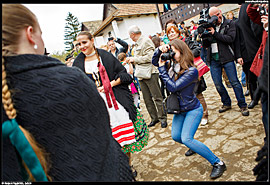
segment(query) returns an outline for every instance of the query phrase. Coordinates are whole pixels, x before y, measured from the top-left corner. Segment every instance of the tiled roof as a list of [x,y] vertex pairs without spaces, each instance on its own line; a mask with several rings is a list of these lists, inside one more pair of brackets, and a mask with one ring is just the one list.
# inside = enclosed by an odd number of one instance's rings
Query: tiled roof
[[88,31],[92,34],[93,34],[101,24],[102,22],[102,20],[99,20],[95,21],[89,21],[81,23],[88,29]]
[[[117,16],[122,16],[135,15],[142,14],[157,13],[156,4],[113,4],[119,11],[117,12]],[[158,4],[160,12],[163,12],[163,4]],[[178,4],[171,4],[171,8],[173,9],[178,6],[176,5]]]
[[[157,13],[157,11],[156,4],[112,4],[116,9],[112,14],[105,18],[105,19],[102,23],[97,29],[93,35],[95,36],[107,26],[112,21],[116,18],[117,18],[140,15],[145,14],[150,14]],[[160,12],[163,12],[163,4],[158,4]],[[177,7],[178,4],[171,4],[171,8],[173,9]]]

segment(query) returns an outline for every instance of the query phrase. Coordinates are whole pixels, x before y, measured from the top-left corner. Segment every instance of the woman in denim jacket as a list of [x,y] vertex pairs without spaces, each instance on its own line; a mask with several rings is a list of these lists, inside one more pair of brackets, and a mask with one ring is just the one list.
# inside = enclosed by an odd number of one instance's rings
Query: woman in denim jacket
[[172,130],[171,132],[173,140],[174,140],[185,145],[192,150],[208,160],[213,166],[213,169],[210,176],[213,179],[220,177],[226,169],[226,164],[213,154],[213,153],[208,147],[199,141],[195,140],[194,137],[203,115],[203,108],[199,101],[196,97],[194,90],[195,85],[198,80],[198,71],[196,67],[193,62],[193,55],[191,51],[185,43],[179,39],[176,39],[170,42],[171,48],[175,53],[173,60],[174,64],[172,67],[164,61],[159,60],[159,71],[162,78],[168,90],[173,93],[177,93],[180,106],[182,112],[174,115],[172,123]]

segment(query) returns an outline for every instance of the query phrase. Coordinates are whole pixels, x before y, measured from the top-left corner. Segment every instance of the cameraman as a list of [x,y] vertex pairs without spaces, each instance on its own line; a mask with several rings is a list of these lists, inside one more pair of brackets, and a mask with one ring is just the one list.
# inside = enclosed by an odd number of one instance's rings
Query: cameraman
[[234,61],[234,53],[232,49],[233,43],[235,39],[236,33],[236,29],[234,21],[227,19],[223,16],[221,11],[216,7],[211,7],[209,10],[209,17],[217,16],[218,18],[215,28],[213,27],[208,28],[210,34],[212,34],[213,38],[211,45],[207,50],[207,62],[210,63],[210,70],[213,81],[220,96],[223,104],[222,108],[218,111],[221,113],[231,109],[231,100],[227,91],[222,82],[222,69],[223,67],[233,88],[236,97],[238,102],[238,105],[243,116],[248,116],[249,114],[242,87],[238,79],[237,74],[236,67]]

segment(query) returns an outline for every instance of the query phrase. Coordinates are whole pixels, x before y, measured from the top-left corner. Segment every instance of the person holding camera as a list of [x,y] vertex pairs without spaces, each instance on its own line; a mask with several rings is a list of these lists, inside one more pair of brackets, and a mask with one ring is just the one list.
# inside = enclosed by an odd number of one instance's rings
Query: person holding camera
[[229,20],[225,18],[222,14],[221,10],[216,7],[211,7],[209,10],[209,15],[212,19],[216,16],[217,20],[214,25],[216,26],[207,28],[208,32],[212,35],[212,41],[207,51],[207,62],[210,63],[210,70],[212,79],[219,94],[221,98],[223,104],[221,109],[219,109],[219,113],[221,113],[231,109],[231,100],[229,95],[227,91],[222,82],[222,68],[224,68],[230,82],[233,88],[236,97],[238,102],[238,105],[243,116],[248,116],[249,114],[242,87],[237,76],[236,65],[235,67],[234,58],[235,60],[234,53],[232,47],[235,39],[236,33],[236,29],[234,21]]
[[[206,125],[208,122],[208,111],[206,102],[202,93],[202,92],[206,90],[206,84],[204,79],[202,75],[199,81],[198,81],[194,90],[195,94],[196,92],[196,97],[199,99],[201,104],[202,104],[204,111],[203,117],[201,123],[202,125]],[[180,39],[180,32],[177,28],[174,20],[170,20],[165,23],[166,32],[170,41],[171,41],[178,38]],[[196,57],[200,56],[200,47],[198,43],[191,40],[189,36],[188,31],[184,31],[187,37],[184,37],[183,40],[188,46],[191,50],[195,58]],[[152,64],[156,66],[158,66],[158,62],[160,57],[162,53],[164,53],[168,52],[169,44],[164,44],[166,45],[162,45],[155,49],[154,56],[153,54],[152,60]],[[187,151],[186,155],[189,156],[196,153],[189,150],[190,151]]]
[[[113,54],[113,56],[115,56],[116,58],[119,56],[117,55],[123,52],[126,53],[128,50],[128,44],[124,41],[119,38],[110,37],[109,39],[108,37],[108,41],[107,43],[109,50],[109,52]],[[118,49],[116,46],[115,42],[121,45],[121,46],[123,46]]]
[[167,59],[166,55],[161,55],[159,62],[159,68],[160,75],[164,82],[167,88],[171,93],[175,93],[178,97],[181,112],[178,114],[174,114],[172,122],[172,127],[171,131],[172,139],[177,142],[183,144],[209,161],[213,167],[210,177],[211,179],[215,179],[221,176],[226,169],[225,163],[218,158],[208,147],[199,141],[194,139],[194,136],[197,130],[203,115],[203,108],[200,102],[196,97],[194,90],[197,81],[199,77],[197,69],[193,61],[194,57],[191,51],[185,42],[184,42],[179,39],[175,39],[170,42],[170,49],[169,54],[173,64],[167,63]]
[[131,39],[135,42],[134,51],[134,57],[127,57],[127,62],[135,64],[135,71],[134,75],[138,78],[140,86],[142,91],[145,104],[148,112],[151,118],[151,123],[147,126],[150,127],[154,126],[159,122],[161,122],[161,127],[166,129],[167,125],[167,116],[163,108],[163,100],[158,80],[159,78],[158,70],[152,65],[151,61],[155,47],[151,39],[143,35],[142,34],[140,29],[137,25],[129,26],[128,32]]

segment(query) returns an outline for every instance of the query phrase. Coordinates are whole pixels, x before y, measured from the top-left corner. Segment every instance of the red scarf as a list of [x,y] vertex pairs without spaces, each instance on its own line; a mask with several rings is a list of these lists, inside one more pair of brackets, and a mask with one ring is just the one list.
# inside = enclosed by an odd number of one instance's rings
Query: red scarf
[[[104,90],[106,97],[109,108],[113,107],[112,106],[111,100],[112,98],[113,105],[114,103],[115,110],[118,110],[119,109],[117,103],[111,86],[110,81],[107,74],[105,67],[100,63],[102,62],[98,62],[97,68],[98,67],[100,73],[101,79],[104,89]],[[110,100],[110,95],[111,95],[111,99]]]

